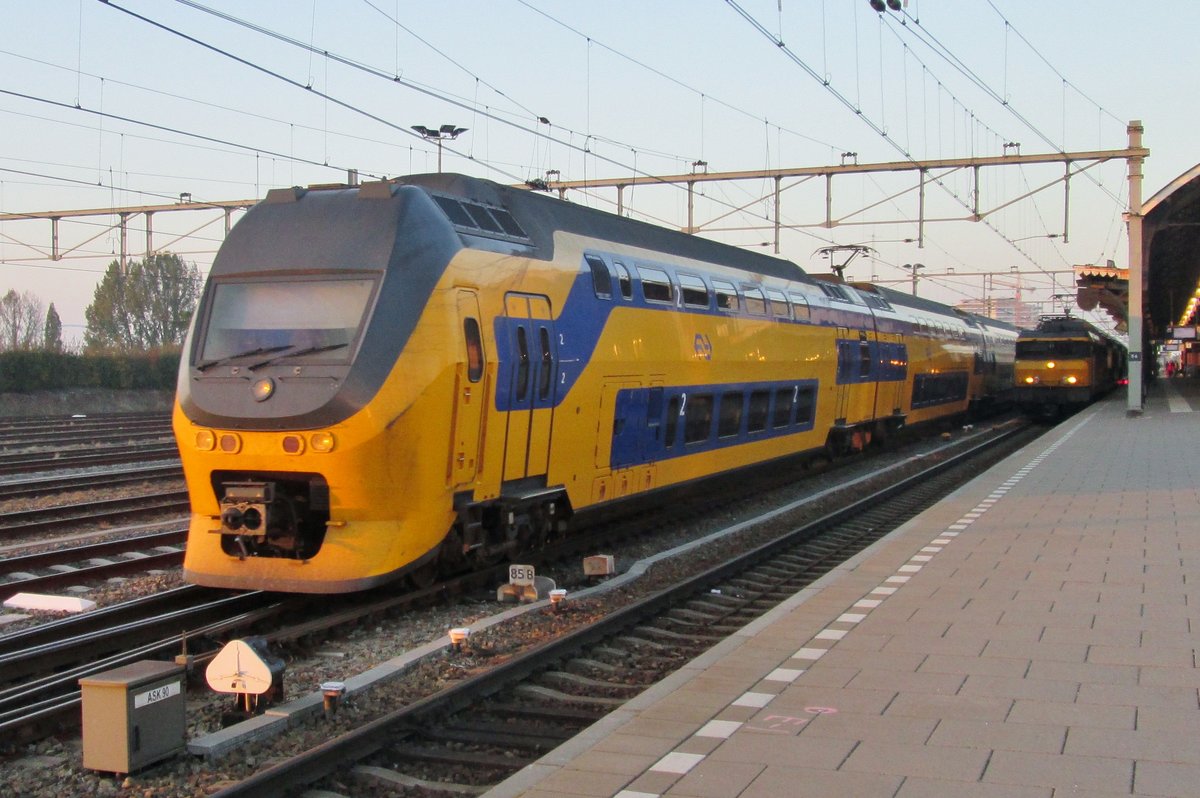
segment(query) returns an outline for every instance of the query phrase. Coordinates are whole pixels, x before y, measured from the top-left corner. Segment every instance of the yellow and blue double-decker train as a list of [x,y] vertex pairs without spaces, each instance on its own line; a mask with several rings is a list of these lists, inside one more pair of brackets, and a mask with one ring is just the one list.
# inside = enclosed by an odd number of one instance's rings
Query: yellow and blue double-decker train
[[567,529],[572,518],[783,458],[857,450],[903,426],[957,417],[1010,393],[1016,331],[1010,326],[877,286],[814,278],[792,263],[483,180],[439,173],[348,187],[274,190],[233,228],[215,260],[183,353],[173,420],[193,507],[184,576],[202,585],[308,592],[350,592],[408,575],[418,582],[439,571],[495,559]]

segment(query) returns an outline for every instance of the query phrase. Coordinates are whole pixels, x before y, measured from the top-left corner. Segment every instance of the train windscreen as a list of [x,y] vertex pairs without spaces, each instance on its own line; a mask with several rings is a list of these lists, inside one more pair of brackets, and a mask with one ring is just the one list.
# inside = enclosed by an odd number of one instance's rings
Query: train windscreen
[[1018,340],[1016,350],[1016,358],[1021,359],[1085,359],[1091,356],[1091,343],[1086,340]]
[[256,282],[225,282],[215,285],[199,358],[203,362],[211,363],[245,355],[276,353],[300,360],[304,359],[344,361],[350,357],[372,297],[376,280],[369,278],[312,280],[275,280]]

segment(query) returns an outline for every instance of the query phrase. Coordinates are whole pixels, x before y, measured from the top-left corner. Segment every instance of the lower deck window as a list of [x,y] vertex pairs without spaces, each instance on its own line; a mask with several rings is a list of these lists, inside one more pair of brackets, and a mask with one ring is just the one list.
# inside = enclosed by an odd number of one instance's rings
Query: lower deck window
[[711,433],[713,413],[713,397],[709,395],[693,395],[688,397],[685,409],[685,426],[684,439],[686,444],[697,443],[707,440]]

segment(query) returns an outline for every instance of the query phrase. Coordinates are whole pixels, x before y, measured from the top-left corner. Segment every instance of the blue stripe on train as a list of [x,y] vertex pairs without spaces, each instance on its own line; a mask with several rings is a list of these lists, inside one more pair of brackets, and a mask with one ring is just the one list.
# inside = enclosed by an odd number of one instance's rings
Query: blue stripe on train
[[614,469],[649,463],[803,432],[813,429],[818,391],[818,380],[802,380],[663,387],[646,387],[620,390],[616,397],[610,465]]

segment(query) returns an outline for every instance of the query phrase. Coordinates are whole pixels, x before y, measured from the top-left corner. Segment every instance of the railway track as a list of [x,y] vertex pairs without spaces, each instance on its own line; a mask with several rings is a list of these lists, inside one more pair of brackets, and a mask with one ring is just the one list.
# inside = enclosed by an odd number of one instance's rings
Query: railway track
[[17,435],[0,435],[0,452],[13,452],[37,449],[53,449],[90,446],[100,443],[149,441],[148,440],[166,441],[172,437],[172,432],[170,427],[157,422],[150,424],[130,422],[131,426],[104,430],[75,431],[75,430],[28,433]]
[[13,538],[23,535],[61,527],[77,527],[95,524],[160,518],[165,514],[183,515],[190,511],[187,491],[179,490],[128,497],[98,500],[29,510],[16,511],[0,514],[0,538]]
[[80,696],[78,679],[144,659],[164,658],[187,649],[187,641],[222,636],[231,628],[248,627],[287,612],[290,600],[262,592],[237,593],[188,586],[73,618],[0,637],[0,738],[13,743],[32,740],[78,724]]
[[15,474],[61,470],[128,463],[178,459],[178,450],[173,442],[169,444],[162,444],[97,447],[89,451],[52,453],[40,452],[13,454],[0,456],[0,474]]
[[457,673],[470,674],[440,692],[414,700],[394,699],[406,705],[218,792],[220,797],[285,795],[313,786],[341,794],[371,794],[391,790],[408,795],[476,794],[516,772],[665,675],[790,596],[977,474],[981,457],[995,461],[1034,435],[1015,431],[1000,451],[993,440],[844,506],[814,522],[791,529],[676,584],[671,584],[622,607],[588,608],[588,599],[576,597],[562,614],[540,609],[525,616],[551,640],[517,652],[502,647],[503,634],[467,645],[491,654],[474,658],[469,650],[427,666],[453,672],[455,656],[463,658]]
[[[0,560],[0,570],[8,581],[0,582],[0,601],[20,592],[37,593],[85,583],[95,583],[114,578],[156,569],[174,568],[181,565],[187,529],[174,530],[73,547],[55,549]],[[52,573],[36,574],[56,567]]]
[[33,416],[0,419],[0,439],[8,435],[51,432],[66,430],[87,431],[115,429],[128,425],[155,424],[170,427],[170,413],[112,413],[108,414],[67,416]]
[[178,464],[164,464],[153,466],[122,470],[107,470],[101,473],[22,479],[9,481],[0,483],[0,501],[11,499],[65,492],[75,490],[92,490],[126,484],[182,478],[182,470]]

